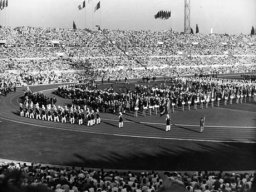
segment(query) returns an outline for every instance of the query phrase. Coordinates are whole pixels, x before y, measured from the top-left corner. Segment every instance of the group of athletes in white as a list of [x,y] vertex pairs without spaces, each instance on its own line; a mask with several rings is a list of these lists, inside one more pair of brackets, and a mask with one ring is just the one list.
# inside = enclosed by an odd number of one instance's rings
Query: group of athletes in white
[[32,101],[25,100],[24,103],[20,103],[20,116],[29,118],[56,122],[67,123],[83,125],[84,124],[88,126],[92,126],[96,124],[100,124],[101,122],[100,114],[98,108],[96,111],[92,110],[85,105],[83,108],[79,106],[72,105],[71,107],[65,106],[64,107],[60,106],[57,107],[56,105],[49,104],[46,106],[42,105],[42,107],[39,106],[39,102],[34,105]]

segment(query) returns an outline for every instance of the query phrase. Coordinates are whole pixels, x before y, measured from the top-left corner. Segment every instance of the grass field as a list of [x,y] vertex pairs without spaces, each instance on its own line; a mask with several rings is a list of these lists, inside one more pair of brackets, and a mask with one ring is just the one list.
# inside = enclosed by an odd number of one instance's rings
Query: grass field
[[[24,161],[29,161],[54,164],[84,166],[88,167],[122,169],[165,170],[256,170],[256,103],[251,103],[237,104],[212,108],[188,111],[177,111],[172,115],[175,125],[170,132],[166,133],[164,117],[156,116],[151,116],[134,118],[132,114],[125,115],[124,129],[119,129],[117,125],[117,116],[112,114],[100,114],[104,121],[99,125],[90,127],[49,122],[19,117],[16,113],[18,108],[18,100],[25,90],[21,87],[16,93],[12,93],[6,97],[0,97],[0,158]],[[206,115],[206,128],[204,133],[199,133],[199,120],[202,115]],[[30,87],[34,91],[38,91],[56,88],[56,85]],[[71,101],[62,98],[58,98],[58,104],[70,103]],[[51,89],[44,93],[51,95]],[[125,86],[120,83],[119,88]]]

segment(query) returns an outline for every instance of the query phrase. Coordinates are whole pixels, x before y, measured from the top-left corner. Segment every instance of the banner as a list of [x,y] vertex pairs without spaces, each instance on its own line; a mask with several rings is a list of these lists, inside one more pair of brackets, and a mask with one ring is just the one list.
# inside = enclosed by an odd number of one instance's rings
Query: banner
[[96,12],[99,8],[100,10],[100,1],[99,1],[96,6],[95,9]]

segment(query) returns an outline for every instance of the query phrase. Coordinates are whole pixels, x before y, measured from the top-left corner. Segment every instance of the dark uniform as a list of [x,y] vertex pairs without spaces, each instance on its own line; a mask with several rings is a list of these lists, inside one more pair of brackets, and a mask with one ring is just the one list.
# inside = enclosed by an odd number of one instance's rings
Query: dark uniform
[[123,120],[122,113],[120,113],[119,118],[119,128],[122,128],[123,126]]
[[166,117],[166,131],[170,131],[171,129],[171,120],[169,114],[167,114]]
[[205,117],[201,117],[200,122],[200,132],[203,132],[204,131],[205,123]]

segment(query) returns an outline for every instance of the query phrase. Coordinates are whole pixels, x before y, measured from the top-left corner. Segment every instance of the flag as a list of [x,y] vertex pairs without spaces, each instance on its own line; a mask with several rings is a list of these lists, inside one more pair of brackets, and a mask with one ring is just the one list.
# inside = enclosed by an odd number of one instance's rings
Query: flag
[[8,0],[0,0],[0,8],[1,10],[8,6]]
[[194,32],[192,28],[190,28],[191,30],[191,34],[194,34]]
[[255,33],[255,30],[253,26],[252,25],[251,34],[252,35],[256,34]]
[[99,8],[100,10],[100,1],[99,1],[96,6],[95,9],[96,12]]
[[161,19],[162,18],[164,17],[163,12],[164,11],[160,11],[160,15],[159,13]]
[[73,20],[73,30],[76,30],[77,28],[75,22]]
[[81,3],[83,4],[78,5],[78,9],[81,10],[86,7],[86,1],[85,0]]
[[166,11],[160,10],[162,11],[158,11],[156,15],[155,13],[155,17],[154,15],[155,19],[165,19],[166,20],[170,18],[171,16],[171,11]]
[[199,28],[197,23],[196,26],[196,33],[199,33]]

